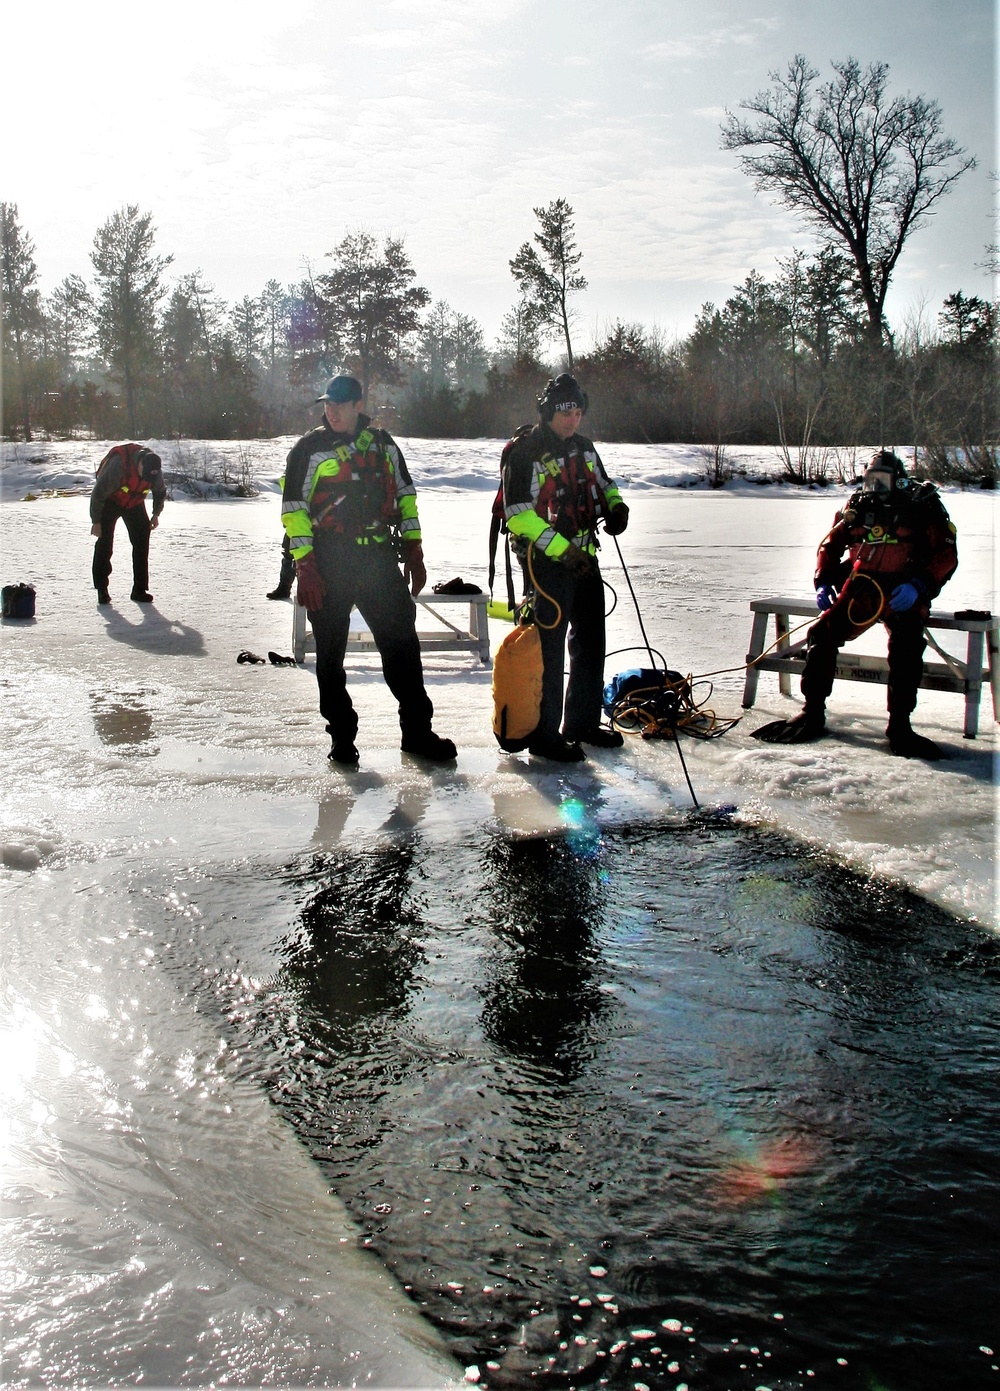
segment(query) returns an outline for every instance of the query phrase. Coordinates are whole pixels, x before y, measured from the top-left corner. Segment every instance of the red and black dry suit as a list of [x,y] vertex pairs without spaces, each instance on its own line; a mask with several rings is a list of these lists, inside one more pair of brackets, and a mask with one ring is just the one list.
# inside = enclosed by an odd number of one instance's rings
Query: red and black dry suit
[[95,543],[92,570],[94,588],[99,591],[107,589],[112,569],[112,558],[115,527],[119,518],[123,518],[132,546],[133,590],[145,593],[148,587],[148,564],[151,523],[145,505],[145,498],[152,492],[154,518],[162,512],[167,497],[161,469],[155,469],[149,479],[139,473],[138,455],[149,452],[146,447],[133,441],[114,446],[98,466],[97,479],[89,501],[92,524],[100,524],[101,532]]
[[[880,617],[888,632],[888,708],[890,717],[907,721],[915,705],[923,669],[924,627],[931,603],[957,568],[956,531],[935,487],[929,483],[916,484],[904,479],[884,499],[857,490],[836,517],[833,527],[819,547],[814,584],[832,586],[839,591],[837,600],[809,630],[807,658],[800,685],[808,713],[820,714],[833,685],[838,649],[866,629],[884,596]],[[910,609],[896,613],[889,611],[890,594],[898,585],[912,581],[922,593]]]
[[[536,732],[541,741],[561,735],[571,743],[596,731],[601,719],[605,653],[605,615],[604,588],[597,561],[596,523],[622,500],[616,485],[607,475],[593,442],[577,433],[562,441],[544,422],[517,434],[504,450],[501,462],[504,517],[525,574],[526,589],[535,593],[535,616],[539,630],[543,661],[543,684],[540,723]],[[587,574],[573,576],[562,560],[572,548],[584,551],[593,561]],[[569,679],[564,698],[564,668],[568,629]]]
[[344,665],[352,607],[358,608],[379,650],[385,680],[397,700],[403,739],[418,739],[430,731],[433,709],[424,687],[420,649],[415,626],[415,608],[398,565],[393,534],[399,533],[403,541],[421,541],[415,489],[400,450],[387,432],[372,427],[368,417],[361,414],[353,437],[334,432],[326,421],[299,439],[288,455],[283,491],[282,519],[292,555],[297,561],[312,552],[326,588],[322,608],[308,612],[318,651],[316,671],[321,709],[334,743],[355,741],[359,720],[347,689]]

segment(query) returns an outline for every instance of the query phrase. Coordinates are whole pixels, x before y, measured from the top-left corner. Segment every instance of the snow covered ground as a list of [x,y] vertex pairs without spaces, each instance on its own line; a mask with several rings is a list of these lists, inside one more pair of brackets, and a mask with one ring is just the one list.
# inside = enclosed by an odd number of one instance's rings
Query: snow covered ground
[[[569,806],[598,824],[688,814],[692,803],[673,744],[635,741],[567,769],[500,754],[491,733],[490,674],[471,656],[441,653],[424,661],[437,727],[460,746],[456,767],[428,768],[400,754],[395,713],[374,657],[355,657],[348,678],[361,715],[359,771],[331,768],[312,666],[237,665],[239,651],[290,653],[292,605],[264,598],[277,581],[280,541],[278,484],[288,440],[252,444],[263,492],[256,499],[194,500],[177,491],[151,541],[151,607],[131,604],[128,540],[119,528],[111,607],[98,609],[91,583],[88,495],[102,443],[6,446],[0,481],[0,580],[36,586],[37,618],[0,626],[0,690],[5,738],[0,753],[0,884],[5,932],[0,974],[10,1025],[4,1107],[8,1213],[20,1283],[11,1338],[37,1377],[99,1382],[141,1366],[157,1385],[216,1378],[338,1384],[362,1367],[370,1381],[442,1384],[449,1367],[388,1280],[382,1284],[340,1230],[343,1219],[285,1126],[262,1120],[259,1093],[227,1067],[224,1049],[179,995],[136,927],[130,905],[154,875],[179,884],[166,909],[198,930],[185,889],[210,865],[388,839],[408,826],[442,847],[491,825],[519,835],[562,830]],[[794,834],[863,871],[900,880],[959,914],[996,926],[996,728],[986,693],[977,740],[963,740],[961,697],[923,692],[914,724],[948,749],[940,765],[891,758],[884,743],[884,689],[838,682],[830,706],[831,737],[811,747],[760,746],[750,730],[796,708],[763,673],[756,707],[721,741],[682,743],[699,803]],[[624,480],[633,518],[621,545],[651,644],[684,674],[716,673],[710,703],[720,716],[739,716],[752,597],[809,592],[815,548],[847,490],[763,486],[755,479],[776,466],[771,451],[735,451],[748,475],[718,492],[701,487],[702,455],[681,447],[612,446],[604,451],[610,472]],[[401,441],[419,490],[430,584],[457,576],[486,585],[486,537],[500,441]],[[994,608],[995,498],[990,494],[949,492],[945,500],[959,530],[960,569],[941,600],[946,608]],[[609,648],[634,649],[642,637],[617,555],[606,546],[602,568],[618,599],[609,621]],[[641,650],[608,655],[608,674],[643,662]],[[200,448],[238,463],[238,445],[210,444]],[[101,1352],[101,1338],[151,1353]],[[200,1330],[209,1290],[212,1331]],[[169,476],[175,446],[160,445]],[[509,629],[491,623],[494,647]]]

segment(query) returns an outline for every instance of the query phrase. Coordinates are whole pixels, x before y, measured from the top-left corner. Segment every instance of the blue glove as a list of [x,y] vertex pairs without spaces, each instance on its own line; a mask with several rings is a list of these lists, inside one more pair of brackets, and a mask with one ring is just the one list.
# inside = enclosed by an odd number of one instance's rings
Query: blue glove
[[888,607],[891,613],[900,613],[908,611],[921,597],[923,592],[922,588],[916,582],[904,582],[895,587],[891,593]]
[[825,611],[830,609],[836,601],[837,597],[836,589],[831,585],[825,584],[821,584],[816,587],[816,599],[817,605],[820,611]]

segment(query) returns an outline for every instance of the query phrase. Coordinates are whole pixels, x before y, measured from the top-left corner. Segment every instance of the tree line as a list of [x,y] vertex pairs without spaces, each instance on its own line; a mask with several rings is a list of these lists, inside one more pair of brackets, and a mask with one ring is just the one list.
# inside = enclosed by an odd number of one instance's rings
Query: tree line
[[997,476],[996,305],[956,288],[932,325],[917,317],[893,330],[883,314],[886,294],[905,242],[973,162],[943,133],[939,108],[924,98],[890,97],[884,64],[835,63],[827,84],[799,55],[767,90],[742,104],[749,118],[728,113],[720,135],[760,190],[773,194],[818,235],[818,249],[779,260],[770,279],[753,270],[722,305],[704,304],[689,335],[669,342],[653,327],[618,321],[604,328],[586,352],[574,346],[574,296],[587,288],[572,208],[563,197],[535,210],[536,229],[509,261],[515,297],[495,342],[487,346],[482,326],[420,285],[402,239],[349,228],[318,267],[307,262],[293,285],[270,279],[259,293],[228,305],[199,272],[168,280],[172,257],[158,252],[152,214],[131,204],[116,211],[96,232],[90,255],[92,279],[69,274],[48,297],[40,293],[33,243],[12,203],[0,204],[3,280],[4,434],[238,438],[297,432],[313,421],[315,388],[340,369],[356,374],[384,423],[406,435],[501,436],[534,414],[534,397],[546,375],[566,367],[581,377],[591,396],[590,433],[607,440],[780,444],[790,462],[822,444],[908,444],[918,448],[935,476]]

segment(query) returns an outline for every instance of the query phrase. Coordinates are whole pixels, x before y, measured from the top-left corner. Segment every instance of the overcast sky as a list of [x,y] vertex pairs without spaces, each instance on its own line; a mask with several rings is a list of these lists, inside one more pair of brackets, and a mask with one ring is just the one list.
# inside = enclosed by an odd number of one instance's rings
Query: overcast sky
[[992,294],[980,263],[991,240],[995,155],[995,10],[992,0],[613,0],[570,4],[560,0],[372,0],[351,6],[340,0],[178,0],[152,9],[121,0],[43,9],[21,0],[5,20],[2,192],[34,241],[43,292],[72,271],[90,279],[93,234],[114,210],[132,202],[153,213],[159,252],[175,256],[170,276],[199,269],[227,300],[259,292],[268,278],[294,282],[307,258],[317,267],[349,228],[403,236],[418,276],[434,297],[477,317],[492,340],[515,293],[507,262],[537,227],[531,208],[564,196],[573,207],[589,290],[577,298],[582,345],[618,318],[686,335],[704,301],[722,303],[753,268],[772,277],[776,258],[813,242],[796,218],[757,195],[718,136],[724,113],[769,84],[768,73],[801,52],[827,77],[831,58],[888,61],[892,91],[921,93],[941,103],[946,131],[980,161],[912,240],[898,268],[888,310],[894,327],[921,307],[931,323],[946,293]]

